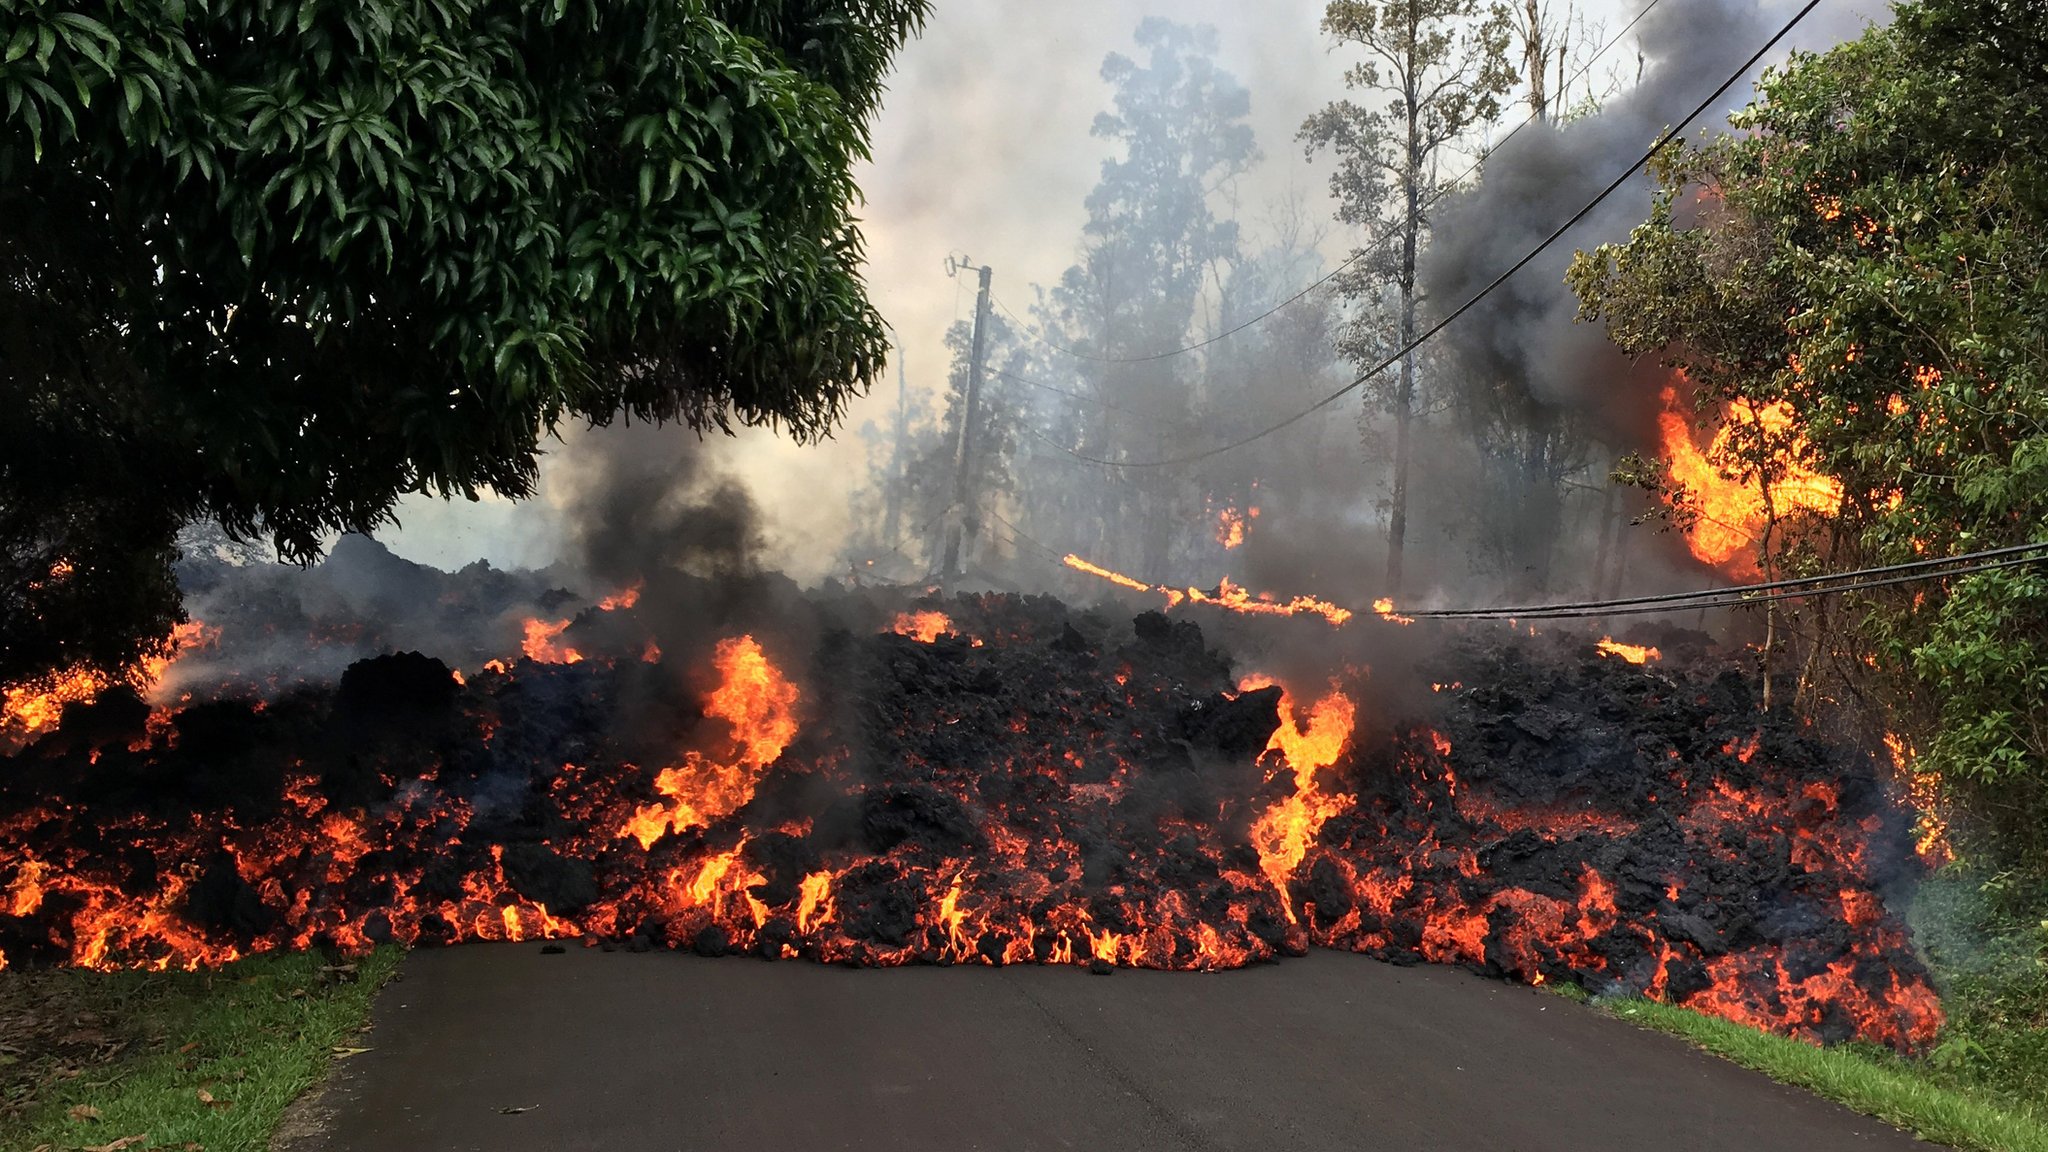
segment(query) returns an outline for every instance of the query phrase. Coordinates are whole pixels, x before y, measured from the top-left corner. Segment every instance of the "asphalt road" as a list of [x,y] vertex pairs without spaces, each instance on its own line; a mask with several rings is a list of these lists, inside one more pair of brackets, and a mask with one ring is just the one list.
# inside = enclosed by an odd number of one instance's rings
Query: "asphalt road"
[[415,952],[378,1000],[368,1052],[345,1061],[321,1104],[321,1134],[286,1142],[292,1152],[520,1152],[677,1150],[959,1152],[964,1150],[1447,1149],[1502,1152],[1692,1149],[1890,1150],[1927,1147],[1877,1122],[1545,993],[1438,968],[1401,968],[1333,952],[1228,974],[1184,974],[1021,967],[855,971],[801,963],[571,951],[549,956],[527,943]]

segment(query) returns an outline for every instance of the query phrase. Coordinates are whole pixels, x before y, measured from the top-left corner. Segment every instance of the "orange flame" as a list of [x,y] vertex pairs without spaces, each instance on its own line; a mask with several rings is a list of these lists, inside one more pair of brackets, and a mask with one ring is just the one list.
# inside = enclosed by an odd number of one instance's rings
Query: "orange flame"
[[[1351,739],[1355,718],[1355,704],[1333,684],[1330,692],[1315,702],[1308,712],[1306,727],[1297,716],[1293,699],[1284,689],[1279,705],[1279,723],[1266,749],[1278,752],[1294,776],[1295,791],[1262,813],[1252,830],[1252,843],[1259,853],[1261,868],[1278,894],[1291,921],[1296,917],[1286,885],[1310,848],[1325,821],[1349,809],[1356,800],[1352,795],[1322,791],[1316,774],[1337,762]],[[1272,678],[1257,674],[1240,681],[1242,692],[1274,685]]]
[[1138,591],[1163,591],[1143,582],[1098,566],[1070,553],[1063,558],[1063,563],[1067,566],[1081,572],[1099,577],[1119,586]]
[[1259,518],[1260,508],[1253,506],[1241,513],[1234,507],[1226,507],[1219,512],[1215,532],[1215,539],[1226,550],[1234,550],[1245,542],[1250,521]]
[[1953,851],[1949,843],[1947,823],[1940,811],[1941,787],[1938,774],[1918,769],[1914,764],[1915,754],[1902,736],[1887,732],[1883,737],[1898,779],[1903,782],[1909,799],[1917,815],[1915,831],[1916,853],[1931,867],[1940,867],[1953,859]]
[[[0,747],[23,744],[58,727],[66,704],[90,704],[115,684],[115,679],[82,665],[0,689]],[[202,621],[194,620],[175,626],[169,640],[168,654],[145,657],[119,678],[146,695],[158,687],[173,664],[186,652],[216,643],[220,630],[207,627]]]
[[527,658],[537,663],[556,664],[574,664],[583,661],[583,655],[574,648],[558,644],[557,640],[573,621],[567,619],[551,624],[530,617],[523,624],[522,651]]
[[1394,601],[1387,597],[1380,597],[1373,602],[1373,611],[1382,618],[1394,623],[1404,626],[1414,623],[1414,617],[1396,614]]
[[633,608],[639,601],[644,581],[636,580],[632,585],[600,601],[597,606],[602,611],[607,612]]
[[[1694,493],[1701,515],[1687,532],[1688,547],[1700,560],[1722,567],[1741,560],[1757,539],[1770,519],[1803,510],[1833,515],[1839,509],[1843,495],[1839,481],[1819,473],[1802,463],[1807,444],[1793,429],[1794,417],[1790,405],[1782,401],[1760,407],[1744,400],[1729,406],[1724,424],[1704,453],[1695,445],[1687,418],[1679,409],[1676,388],[1665,388],[1659,424],[1671,479]],[[1770,484],[1768,504],[1760,478],[1741,481],[1730,477],[1737,427],[1752,426],[1784,445],[1774,463],[1779,474]]]
[[941,636],[955,634],[952,622],[945,613],[933,610],[898,613],[891,629],[895,634],[911,637],[922,643],[933,643]]
[[1212,593],[1192,588],[1183,591],[1161,585],[1151,585],[1091,563],[1070,553],[1063,559],[1066,566],[1132,590],[1155,593],[1165,597],[1169,611],[1183,603],[1200,603],[1247,615],[1291,616],[1308,614],[1321,616],[1335,626],[1340,626],[1352,619],[1353,611],[1311,596],[1301,595],[1283,603],[1265,592],[1255,596],[1226,577],[1220,581],[1217,591]]
[[687,751],[683,763],[660,771],[655,786],[671,803],[641,806],[620,830],[620,838],[631,836],[647,849],[666,832],[705,826],[749,803],[762,771],[775,761],[794,738],[798,728],[794,710],[800,695],[750,635],[720,641],[714,661],[723,681],[706,702],[704,715],[727,721],[732,731],[732,752],[722,760]]
[[1650,660],[1661,659],[1661,652],[1657,647],[1625,644],[1609,638],[1604,638],[1596,645],[1602,653],[1619,657],[1633,664],[1641,665]]

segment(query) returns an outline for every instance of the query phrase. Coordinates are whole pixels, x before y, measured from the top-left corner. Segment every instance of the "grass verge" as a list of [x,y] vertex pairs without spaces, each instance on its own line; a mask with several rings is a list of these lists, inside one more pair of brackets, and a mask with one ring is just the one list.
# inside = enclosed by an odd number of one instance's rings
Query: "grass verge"
[[1920,1064],[1855,1046],[1819,1047],[1685,1009],[1638,999],[1622,999],[1601,1004],[1602,1009],[1623,1019],[1682,1037],[1710,1052],[1788,1084],[1798,1086],[1934,1142],[1974,1152],[2048,1152],[2048,1124],[2038,1112],[1992,1093],[1940,1083]]
[[[1974,1152],[2048,1152],[2048,920],[2041,920],[2042,894],[2002,876],[1987,876],[1955,866],[1923,883],[1907,916],[1941,993],[1947,1019],[1935,1047],[1921,1058],[1905,1059],[1887,1049],[1853,1044],[1824,1049],[1695,1012],[1639,999],[1595,1000],[1596,1007],[1629,1021],[1683,1037],[1701,1048],[1934,1141]],[[1589,999],[1581,989],[1564,985],[1556,990],[1577,1001]]]
[[8,972],[0,975],[0,996],[18,1033],[39,1035],[6,1054],[10,1105],[0,1152],[90,1149],[262,1152],[287,1105],[315,1082],[364,1025],[372,996],[396,969],[401,952],[387,947],[348,966],[329,966],[317,953],[258,957],[211,973]]

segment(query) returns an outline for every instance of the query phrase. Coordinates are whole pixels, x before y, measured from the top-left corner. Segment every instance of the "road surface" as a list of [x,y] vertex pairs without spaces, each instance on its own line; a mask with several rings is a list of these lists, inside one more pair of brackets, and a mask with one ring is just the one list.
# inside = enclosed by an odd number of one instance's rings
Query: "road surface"
[[366,1053],[341,1062],[328,1092],[305,1115],[318,1130],[283,1142],[290,1152],[640,1152],[866,1150],[877,1152],[1073,1149],[1137,1152],[1224,1149],[1523,1152],[1673,1149],[1901,1150],[1926,1147],[1875,1121],[1546,993],[1439,968],[1399,968],[1349,954],[1327,953],[1232,973],[1187,974],[1030,967],[864,970],[671,954],[607,954],[574,946],[559,956],[522,943],[415,952],[379,998]]

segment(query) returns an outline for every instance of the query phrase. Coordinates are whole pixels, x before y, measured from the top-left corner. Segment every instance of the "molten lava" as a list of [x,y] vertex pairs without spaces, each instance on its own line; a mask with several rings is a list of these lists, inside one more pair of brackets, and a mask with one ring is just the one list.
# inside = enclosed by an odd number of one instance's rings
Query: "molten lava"
[[[91,704],[114,685],[114,680],[92,669],[78,666],[44,677],[0,689],[0,752],[29,742],[57,727],[67,704]],[[145,696],[154,694],[180,656],[194,649],[208,647],[218,640],[218,632],[197,619],[174,626],[165,655],[147,656],[128,670],[121,679]]]
[[[852,604],[778,606],[717,643],[689,721],[670,728],[668,666],[641,664],[633,638],[572,665],[517,662],[457,682],[439,662],[411,654],[359,662],[334,689],[188,707],[146,733],[61,732],[0,773],[0,966],[200,967],[274,949],[556,938],[862,965],[1060,963],[1210,970],[1297,955],[1311,945],[1465,965],[1495,977],[1653,996],[1805,1037],[1925,1047],[1940,1012],[1905,925],[1882,901],[1914,867],[1912,822],[1870,763],[1759,704],[1757,686],[1739,671],[1589,658],[1583,638],[1450,652],[1421,676],[1454,690],[1373,697],[1353,675],[1312,700],[1234,674],[1193,625],[1070,612],[1053,600],[989,595],[947,601],[948,621],[987,644],[906,639],[887,630],[899,604],[857,622]],[[766,650],[752,635],[790,636],[801,622],[819,639],[812,651]],[[652,737],[669,767],[633,764]]]
[[[1804,510],[1830,516],[1839,511],[1842,499],[1841,483],[1812,469],[1804,462],[1808,451],[1805,440],[1795,430],[1791,406],[1782,401],[1760,407],[1744,400],[1727,407],[1723,426],[1704,453],[1696,445],[1675,388],[1665,388],[1659,424],[1671,479],[1691,494],[1700,515],[1686,532],[1689,549],[1702,561],[1745,574],[1753,569],[1747,558],[1769,522]],[[1737,478],[1744,470],[1736,456],[1736,445],[1759,434],[1766,442],[1780,445],[1771,463],[1772,476],[1767,485],[1762,477]]]

